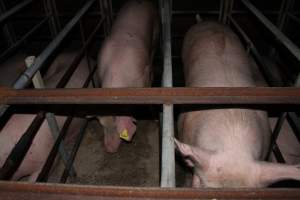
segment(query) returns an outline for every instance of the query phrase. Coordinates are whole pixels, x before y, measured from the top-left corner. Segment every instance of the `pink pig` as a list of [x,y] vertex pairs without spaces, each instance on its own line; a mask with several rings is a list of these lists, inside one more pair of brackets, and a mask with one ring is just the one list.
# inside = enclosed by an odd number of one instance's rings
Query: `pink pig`
[[[193,167],[193,187],[264,187],[276,181],[287,179],[300,179],[300,172],[299,165],[289,165],[270,163],[264,161],[269,147],[271,134],[267,112],[260,110],[237,108],[230,109],[215,109],[194,111],[181,114],[178,124],[181,142],[175,140],[177,148],[181,153],[189,166]],[[251,62],[237,36],[226,26],[213,22],[199,22],[190,29],[185,36],[182,55],[183,58],[185,79],[187,87],[255,87],[256,85],[252,77],[251,68]]]
[[[99,76],[101,80],[102,87],[105,88],[143,87],[150,87],[152,82],[151,73],[151,69],[154,52],[158,34],[158,14],[154,6],[151,1],[141,0],[131,0],[122,7],[114,23],[110,34],[104,42],[99,54],[98,59]],[[136,120],[131,116],[104,116],[99,118],[100,123],[104,126],[104,144],[107,152],[116,152],[118,149],[122,138],[130,142],[136,130]]]
[[[32,143],[32,144],[18,169],[12,178],[14,180],[19,180],[20,178],[28,176],[28,181],[34,182],[38,176],[47,158],[54,143],[50,130],[46,121],[44,121]],[[13,114],[11,117],[2,129],[0,133],[0,168],[3,165],[12,149],[19,140],[34,119],[35,115],[29,114]],[[58,56],[56,60],[52,64],[46,74],[43,78],[47,87],[52,88],[56,85],[67,69],[66,66],[69,66],[69,62],[73,59],[76,54],[73,52],[69,53],[64,53]],[[7,80],[6,82],[1,82],[2,85],[10,86],[11,84],[17,77],[20,72],[25,69],[24,60],[25,56],[16,56],[13,61],[8,61],[0,66],[0,75],[1,74],[6,76]],[[79,65],[67,85],[70,88],[78,88],[83,86],[85,80],[88,76],[89,72],[86,60],[84,59]],[[79,118],[74,118],[69,128],[66,139],[69,139],[77,134],[84,120]],[[66,116],[55,116],[59,127],[61,129],[66,119]],[[1,72],[10,72],[12,73],[2,74]]]

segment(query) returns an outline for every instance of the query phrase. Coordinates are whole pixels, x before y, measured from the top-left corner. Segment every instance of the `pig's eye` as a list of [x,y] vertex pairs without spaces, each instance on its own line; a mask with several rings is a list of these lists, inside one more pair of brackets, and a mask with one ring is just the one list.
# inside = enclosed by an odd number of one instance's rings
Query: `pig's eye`
[[136,120],[134,120],[132,121],[134,125],[138,125],[137,124]]

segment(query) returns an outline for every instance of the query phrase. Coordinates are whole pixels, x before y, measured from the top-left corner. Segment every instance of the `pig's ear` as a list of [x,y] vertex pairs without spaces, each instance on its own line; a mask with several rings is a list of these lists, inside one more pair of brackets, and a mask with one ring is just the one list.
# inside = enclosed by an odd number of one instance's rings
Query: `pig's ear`
[[291,179],[296,180],[300,180],[300,165],[290,165],[274,163],[260,162],[259,165],[259,172],[258,181],[261,186],[267,186],[271,184],[279,181]]
[[200,168],[204,170],[208,168],[210,159],[212,155],[211,153],[206,151],[199,148],[194,147],[190,145],[179,142],[178,140],[174,138],[175,145],[177,150],[184,156],[187,161],[188,165],[193,166],[195,165],[200,167]]

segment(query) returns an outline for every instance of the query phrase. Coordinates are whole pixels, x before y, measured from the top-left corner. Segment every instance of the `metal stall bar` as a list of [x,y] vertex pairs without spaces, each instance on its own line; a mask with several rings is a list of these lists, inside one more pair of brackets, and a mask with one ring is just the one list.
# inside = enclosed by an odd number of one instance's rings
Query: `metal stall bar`
[[[162,140],[161,173],[161,178],[160,183],[161,187],[175,187],[175,154],[174,139],[173,141],[174,135],[174,122],[173,105],[169,103],[163,105],[162,133]],[[163,62],[164,67],[163,74],[162,83],[163,87],[173,87],[172,70],[172,65],[171,42],[171,30],[172,8],[172,0],[167,0],[165,1],[161,0],[160,3],[161,12],[162,28],[162,39],[163,57],[164,55]]]
[[[68,128],[70,125],[73,119],[73,116],[68,116],[68,117],[65,122],[62,129],[61,130],[58,137],[55,142],[42,169],[37,179],[37,182],[47,182],[49,174],[50,171],[56,157],[59,147],[60,144],[64,139],[67,133]],[[84,84],[83,87],[84,88],[88,87],[89,83],[91,80],[93,75],[97,68],[97,66],[94,66],[94,67]],[[76,154],[75,152],[74,158],[73,158],[69,160],[73,160],[72,162],[68,161],[66,169],[68,169],[67,171],[69,172],[69,162],[70,162],[71,162],[71,167],[72,165],[74,160]],[[86,128],[84,123],[81,129],[82,130],[84,130]],[[80,133],[78,134],[83,134],[80,130]]]
[[253,13],[255,17],[259,19],[265,26],[276,38],[279,41],[298,59],[299,62],[300,60],[300,49],[286,36],[269,20],[254,6],[247,0],[241,0],[246,7]]
[[294,0],[283,0],[281,5],[278,18],[277,23],[278,28],[281,30],[285,29],[284,28],[285,22],[287,21],[287,17],[289,12],[293,6],[294,4]]
[[292,19],[298,23],[300,24],[300,19],[296,16],[294,14],[288,13],[287,15]]
[[[16,40],[16,37],[13,29],[10,23],[5,23],[7,24],[3,25],[2,29],[3,29],[4,36],[6,39],[8,46],[12,45]],[[0,15],[6,11],[6,7],[4,3],[4,1],[0,1]]]
[[20,39],[9,48],[0,55],[0,61],[4,60],[4,59],[18,47],[26,40],[32,35],[40,28],[44,25],[44,23],[48,21],[49,18],[45,17],[47,18],[45,18],[40,22],[36,25]]
[[37,199],[51,200],[55,199],[68,200],[77,199],[92,200],[99,199],[114,200],[118,199],[131,200],[143,200],[147,199],[164,200],[179,199],[177,200],[200,199],[198,200],[207,199],[227,199],[225,200],[234,199],[244,200],[263,199],[274,199],[281,200],[285,199],[296,200],[300,199],[300,194],[298,189],[276,189],[272,188],[262,189],[249,188],[229,189],[218,189],[208,188],[204,189],[180,188],[150,188],[134,187],[136,188],[128,187],[111,187],[89,186],[80,185],[60,184],[33,184],[18,182],[0,182],[0,195],[2,200],[21,199],[26,199],[30,200]]
[[267,66],[264,60],[258,51],[254,44],[244,31],[237,22],[232,16],[229,16],[229,19],[232,24],[238,31],[241,35],[247,44],[247,51],[248,53],[251,49],[251,52],[256,60],[257,60],[261,67],[262,71],[263,72],[267,82],[271,85],[274,86],[279,86],[277,83],[276,79],[272,74],[272,73]]
[[78,105],[83,104],[169,104],[178,104],[227,105],[267,105],[279,105],[298,108],[300,101],[300,88],[290,87],[236,87],[232,88],[228,87],[212,87],[190,88],[97,88],[77,89],[73,88],[55,89],[26,89],[18,90],[2,87],[0,90],[0,103],[15,105],[19,105],[32,104],[36,105],[49,104],[74,104]]
[[[49,113],[51,112],[47,113],[46,114],[46,119],[52,135],[53,136],[53,140],[55,140],[58,138],[59,134],[59,127],[56,119],[54,113]],[[37,72],[32,79],[33,84],[35,88],[40,88],[38,89],[45,88],[46,88],[44,82],[40,73],[40,71],[37,71]],[[59,147],[59,152],[64,164],[66,165],[68,160],[69,156],[67,152],[63,143],[61,143]],[[35,57],[33,56],[29,56],[31,57],[27,57],[25,60],[26,67],[30,68],[34,63]],[[72,165],[70,173],[72,176],[76,176],[76,173],[74,168]]]
[[55,37],[58,33],[58,28],[53,16],[54,15],[53,8],[51,7],[52,5],[50,1],[51,0],[43,0],[44,9],[47,17],[49,18],[48,25],[49,23],[49,27],[52,37],[52,38],[56,38]]
[[[271,22],[254,6],[247,0],[242,0],[243,4],[254,14],[277,39],[278,40],[295,56],[298,61],[300,61],[300,49],[287,37]],[[300,86],[300,75],[299,73],[296,81],[295,86],[298,87]],[[281,115],[277,123],[277,124],[280,123],[280,122],[285,115]],[[300,119],[296,120],[299,121],[299,120]],[[296,123],[298,122],[293,122]]]
[[6,20],[11,16],[19,11],[24,8],[32,2],[35,0],[26,0],[18,4],[12,8],[10,9],[0,16],[0,24]]
[[22,161],[30,147],[33,140],[36,134],[43,122],[45,118],[45,112],[41,112],[34,118],[33,122],[22,136],[18,142],[8,156],[5,162],[0,170],[0,180],[9,180],[13,175],[20,165]]
[[[30,83],[31,79],[36,72],[42,67],[45,62],[53,53],[63,40],[74,27],[79,20],[84,15],[94,2],[96,0],[89,0],[76,14],[74,17],[64,28],[57,36],[46,48],[37,58],[35,64],[30,68],[23,72],[16,82],[14,84],[14,88],[16,89],[20,89],[25,87]],[[0,108],[0,117],[4,114],[8,107],[7,105],[1,105]]]

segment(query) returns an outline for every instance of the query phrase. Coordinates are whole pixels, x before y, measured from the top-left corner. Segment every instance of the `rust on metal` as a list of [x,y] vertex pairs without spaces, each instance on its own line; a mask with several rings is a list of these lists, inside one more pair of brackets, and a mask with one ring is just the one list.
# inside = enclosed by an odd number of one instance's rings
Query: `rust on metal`
[[14,182],[0,182],[0,197],[2,200],[15,199],[29,199],[27,200],[35,199],[59,199],[63,200],[72,199],[83,199],[87,200],[94,199],[300,199],[300,193],[299,189],[202,189],[180,188],[160,188],[116,187],[84,186],[76,185],[54,184],[37,184]]
[[229,88],[225,87],[212,87],[208,88],[202,87],[204,88],[106,88],[68,89],[25,89],[19,90],[4,88],[0,88],[0,104],[208,104],[212,105],[221,104],[272,104],[295,105],[300,105],[300,88],[292,87],[254,87],[250,88],[244,87]]

